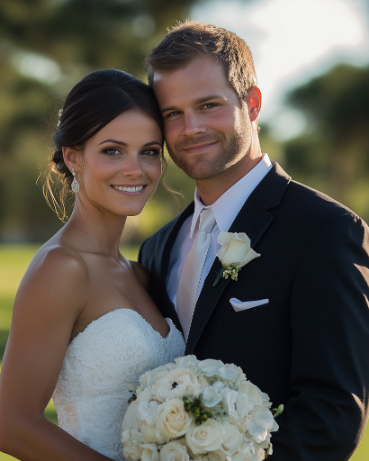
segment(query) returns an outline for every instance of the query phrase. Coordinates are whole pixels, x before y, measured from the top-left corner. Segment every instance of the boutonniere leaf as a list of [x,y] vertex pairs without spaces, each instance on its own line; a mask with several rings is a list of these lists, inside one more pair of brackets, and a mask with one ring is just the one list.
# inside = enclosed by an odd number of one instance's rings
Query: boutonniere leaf
[[216,255],[219,259],[222,265],[222,268],[212,286],[216,286],[220,279],[223,277],[226,279],[230,278],[236,281],[238,280],[238,273],[240,269],[254,259],[261,256],[251,248],[251,241],[246,233],[242,233],[220,232],[217,239],[218,243],[222,245]]

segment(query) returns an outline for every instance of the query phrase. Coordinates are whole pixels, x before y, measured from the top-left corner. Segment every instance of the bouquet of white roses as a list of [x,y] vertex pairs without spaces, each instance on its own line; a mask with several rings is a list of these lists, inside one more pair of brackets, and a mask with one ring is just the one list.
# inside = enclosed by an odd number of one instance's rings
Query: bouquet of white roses
[[124,446],[123,452],[125,457],[132,461],[188,461],[192,460],[211,461],[260,461],[272,452],[271,433],[279,428],[273,417],[282,411],[282,406],[277,410],[271,410],[270,398],[249,381],[239,367],[211,359],[200,361],[194,356],[186,356],[176,359],[175,363],[168,363],[144,374],[140,379],[140,384],[131,397],[133,401],[128,409],[123,422],[122,442]]

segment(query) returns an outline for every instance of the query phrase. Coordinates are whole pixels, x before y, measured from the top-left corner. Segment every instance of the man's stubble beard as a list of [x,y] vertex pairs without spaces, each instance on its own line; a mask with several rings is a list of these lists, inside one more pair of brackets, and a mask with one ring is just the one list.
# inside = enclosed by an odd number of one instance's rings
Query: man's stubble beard
[[[186,157],[177,154],[176,149],[172,150],[167,143],[168,152],[171,158],[177,166],[185,172],[187,176],[197,181],[212,179],[222,175],[226,171],[237,163],[246,156],[248,156],[251,148],[251,141],[252,137],[251,130],[251,123],[248,116],[248,112],[243,109],[241,119],[235,129],[234,134],[225,141],[219,136],[211,141],[217,140],[220,146],[220,151],[214,157],[204,168],[198,165],[202,163],[201,158],[198,162],[190,163],[186,161]],[[204,142],[204,139],[198,137],[186,143],[186,147],[199,143]]]

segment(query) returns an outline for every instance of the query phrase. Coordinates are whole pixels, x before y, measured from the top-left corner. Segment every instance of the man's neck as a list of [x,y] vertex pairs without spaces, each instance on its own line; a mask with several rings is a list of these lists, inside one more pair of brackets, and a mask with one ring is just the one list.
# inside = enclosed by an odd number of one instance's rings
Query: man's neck
[[209,179],[196,181],[196,186],[202,202],[207,206],[211,205],[215,202],[229,189],[251,170],[261,161],[263,154],[259,153],[261,155],[254,158],[248,157],[233,165],[216,177]]

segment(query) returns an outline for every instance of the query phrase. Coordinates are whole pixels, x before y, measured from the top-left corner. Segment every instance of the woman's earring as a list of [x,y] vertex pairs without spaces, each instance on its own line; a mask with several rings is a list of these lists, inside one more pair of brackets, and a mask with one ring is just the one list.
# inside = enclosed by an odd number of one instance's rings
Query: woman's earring
[[74,178],[71,184],[71,188],[74,193],[77,194],[79,190],[79,184],[75,176],[76,176],[76,174],[74,168],[72,170],[72,174]]

